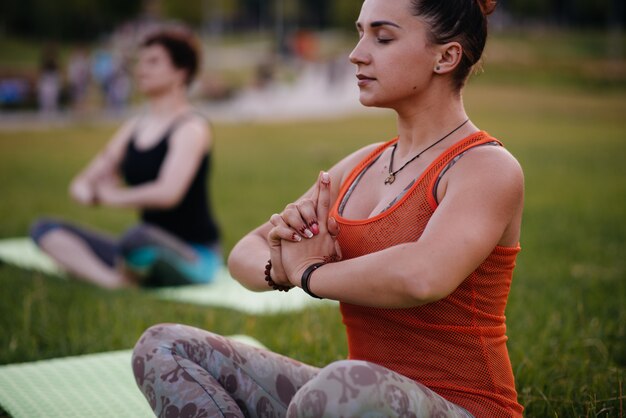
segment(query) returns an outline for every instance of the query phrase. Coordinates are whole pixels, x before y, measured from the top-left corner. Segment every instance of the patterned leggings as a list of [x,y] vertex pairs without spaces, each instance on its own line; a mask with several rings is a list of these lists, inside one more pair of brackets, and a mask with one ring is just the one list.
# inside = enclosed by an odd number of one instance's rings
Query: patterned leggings
[[180,325],[162,324],[148,329],[139,340],[134,350],[132,364],[136,381],[157,417],[178,418],[305,417],[309,418],[338,417],[383,418],[452,417],[472,418],[471,414],[462,408],[447,401],[421,384],[380,366],[362,361],[349,360],[339,361],[320,369],[300,363],[283,356],[198,329]]

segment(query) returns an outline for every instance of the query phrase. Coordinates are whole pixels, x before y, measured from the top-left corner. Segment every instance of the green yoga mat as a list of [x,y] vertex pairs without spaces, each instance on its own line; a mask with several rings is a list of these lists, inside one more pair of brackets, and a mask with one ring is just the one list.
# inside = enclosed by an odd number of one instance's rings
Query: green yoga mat
[[61,277],[65,277],[65,275],[48,256],[41,252],[33,242],[28,238],[13,238],[11,239],[4,239],[0,240],[0,261],[17,266],[24,269],[37,271],[51,275]]
[[[336,305],[336,302],[311,298],[299,288],[292,289],[289,293],[275,292],[252,292],[244,288],[230,276],[227,269],[223,268],[213,283],[206,285],[196,285],[173,287],[147,291],[152,292],[159,298],[202,305],[228,308],[251,314],[268,314],[292,311],[298,311],[306,308],[327,304]],[[0,261],[26,269],[38,271],[62,278],[67,277],[56,266],[53,261],[38,249],[29,238],[0,239]]]
[[[113,352],[41,361],[30,363],[0,366],[0,406],[14,418],[130,418],[155,417],[135,383],[131,367],[131,350]],[[232,336],[231,338],[259,347],[264,346],[253,338],[245,336]]]

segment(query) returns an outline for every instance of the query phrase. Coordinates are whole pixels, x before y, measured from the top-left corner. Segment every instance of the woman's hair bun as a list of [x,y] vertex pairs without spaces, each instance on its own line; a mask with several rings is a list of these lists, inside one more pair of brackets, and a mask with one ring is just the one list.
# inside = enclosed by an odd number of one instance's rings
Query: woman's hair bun
[[478,3],[484,15],[487,16],[493,13],[496,8],[497,4],[498,3],[494,0],[476,0]]

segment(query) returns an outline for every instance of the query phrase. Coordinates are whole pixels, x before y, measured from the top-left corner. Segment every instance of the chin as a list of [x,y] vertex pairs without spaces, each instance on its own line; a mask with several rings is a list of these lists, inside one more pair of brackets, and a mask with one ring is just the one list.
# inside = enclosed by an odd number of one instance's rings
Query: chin
[[140,86],[139,85],[138,90],[143,96],[150,98],[151,97],[157,97],[162,95],[166,89],[165,89],[160,86]]
[[362,105],[366,107],[384,108],[388,108],[391,106],[386,105],[385,102],[382,102],[371,97],[366,97],[360,96],[359,100]]
[[149,95],[151,91],[153,89],[150,85],[141,83],[137,83],[137,91],[143,95]]
[[362,105],[366,107],[374,107],[378,106],[377,102],[373,97],[361,94],[359,97],[359,100]]

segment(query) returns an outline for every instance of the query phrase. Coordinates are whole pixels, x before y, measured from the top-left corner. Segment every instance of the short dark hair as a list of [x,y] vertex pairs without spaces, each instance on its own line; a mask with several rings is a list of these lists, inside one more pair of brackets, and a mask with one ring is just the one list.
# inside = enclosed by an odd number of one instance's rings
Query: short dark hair
[[167,52],[175,68],[186,70],[186,77],[185,82],[188,87],[194,80],[200,67],[201,55],[199,43],[194,35],[185,31],[181,30],[164,29],[150,34],[145,38],[141,44],[142,48],[158,45],[162,46]]
[[460,63],[453,75],[454,87],[459,90],[463,87],[472,69],[481,59],[487,39],[487,17],[495,10],[496,2],[492,0],[411,0],[413,15],[423,18],[431,25],[430,41],[435,44],[443,44],[454,41],[459,42],[463,50],[463,55]]

